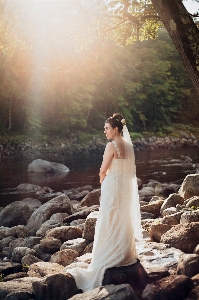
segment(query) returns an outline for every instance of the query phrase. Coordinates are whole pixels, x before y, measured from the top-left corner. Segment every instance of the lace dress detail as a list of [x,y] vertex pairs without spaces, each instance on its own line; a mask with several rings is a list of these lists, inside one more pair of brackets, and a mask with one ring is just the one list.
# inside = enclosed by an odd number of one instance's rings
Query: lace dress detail
[[115,141],[112,141],[113,144],[115,148],[118,158],[119,159],[121,159],[120,152]]
[[[137,257],[134,230],[134,226],[132,220],[132,215],[131,211],[133,208],[131,205],[131,193],[129,192],[131,183],[131,176],[125,173],[126,171],[126,167],[129,163],[124,159],[116,159],[114,158],[106,176],[103,181],[101,187],[101,196],[100,207],[96,224],[92,255],[92,259],[88,269],[83,269],[79,267],[67,270],[66,271],[74,277],[77,287],[85,292],[93,289],[102,285],[104,274],[107,268],[129,265],[137,262]],[[118,152],[118,158],[120,158],[120,153]]]

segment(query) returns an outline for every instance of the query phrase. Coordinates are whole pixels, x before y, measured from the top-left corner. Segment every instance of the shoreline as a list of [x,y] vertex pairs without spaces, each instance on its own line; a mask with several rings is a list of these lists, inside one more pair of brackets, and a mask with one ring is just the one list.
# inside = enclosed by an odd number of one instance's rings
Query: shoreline
[[[77,141],[71,142],[69,140],[65,140],[65,141],[61,139],[53,141],[48,142],[38,142],[34,140],[28,140],[18,143],[11,143],[8,141],[3,142],[5,143],[0,144],[0,160],[6,160],[12,157],[18,157],[23,156],[33,158],[40,156],[42,157],[54,154],[55,155],[65,155],[72,156],[84,154],[87,155],[93,154],[94,155],[103,154],[107,142],[99,138],[96,138],[90,141],[84,143],[78,143]],[[153,150],[160,149],[171,149],[187,147],[199,147],[199,139],[194,136],[193,134],[189,134],[181,131],[179,137],[169,136],[163,137],[153,136],[145,138],[139,138],[135,140],[132,140],[135,151],[139,151],[145,149]]]

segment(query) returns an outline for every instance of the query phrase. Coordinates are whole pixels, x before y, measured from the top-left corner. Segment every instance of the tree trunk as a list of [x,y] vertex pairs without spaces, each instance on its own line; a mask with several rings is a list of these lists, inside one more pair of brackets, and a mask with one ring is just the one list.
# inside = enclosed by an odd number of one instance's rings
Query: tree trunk
[[197,27],[192,18],[180,0],[151,0],[160,18],[168,32],[180,56],[185,67],[194,85],[199,94],[199,31]]

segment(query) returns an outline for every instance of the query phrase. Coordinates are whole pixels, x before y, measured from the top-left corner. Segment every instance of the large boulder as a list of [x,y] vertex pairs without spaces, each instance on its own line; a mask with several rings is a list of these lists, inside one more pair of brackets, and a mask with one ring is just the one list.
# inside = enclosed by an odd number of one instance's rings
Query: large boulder
[[32,163],[28,165],[28,172],[45,173],[67,173],[69,172],[69,168],[68,167],[64,165],[59,163],[51,162],[45,160],[39,159],[37,159],[32,162]]
[[76,239],[77,238],[81,238],[82,236],[82,231],[78,228],[74,226],[60,226],[62,227],[57,227],[52,229],[47,232],[46,237],[52,237],[58,239],[59,239],[63,242],[62,243],[68,240]]
[[23,202],[20,201],[16,201],[6,206],[0,213],[0,226],[11,227],[19,225],[26,225],[28,220],[29,219],[31,215],[31,211],[28,205]]
[[76,286],[74,278],[70,274],[64,273],[66,274],[56,274],[50,275],[37,282],[33,282],[33,287],[35,295],[36,295],[36,299],[49,300],[64,300],[68,299],[72,296],[78,292],[78,290]]
[[194,196],[199,196],[199,174],[191,174],[186,176],[181,186],[179,191],[179,195],[185,199],[185,200],[190,198]]
[[30,234],[34,235],[44,222],[50,219],[51,216],[56,213],[63,213],[72,214],[73,212],[73,207],[70,200],[67,195],[62,194],[62,195],[56,197],[44,204],[34,211],[29,220],[27,224],[27,226],[30,232]]
[[199,238],[199,222],[191,222],[193,223],[180,224],[172,227],[172,228],[162,235],[161,240],[162,243],[168,244],[186,253],[193,253],[195,247],[197,246]]

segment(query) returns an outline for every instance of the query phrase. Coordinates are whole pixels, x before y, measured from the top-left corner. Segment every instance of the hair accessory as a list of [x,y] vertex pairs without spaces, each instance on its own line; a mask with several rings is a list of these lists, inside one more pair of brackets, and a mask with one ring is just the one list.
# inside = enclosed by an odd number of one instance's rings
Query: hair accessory
[[123,125],[123,126],[127,124],[126,123],[125,119],[122,119],[121,122]]

